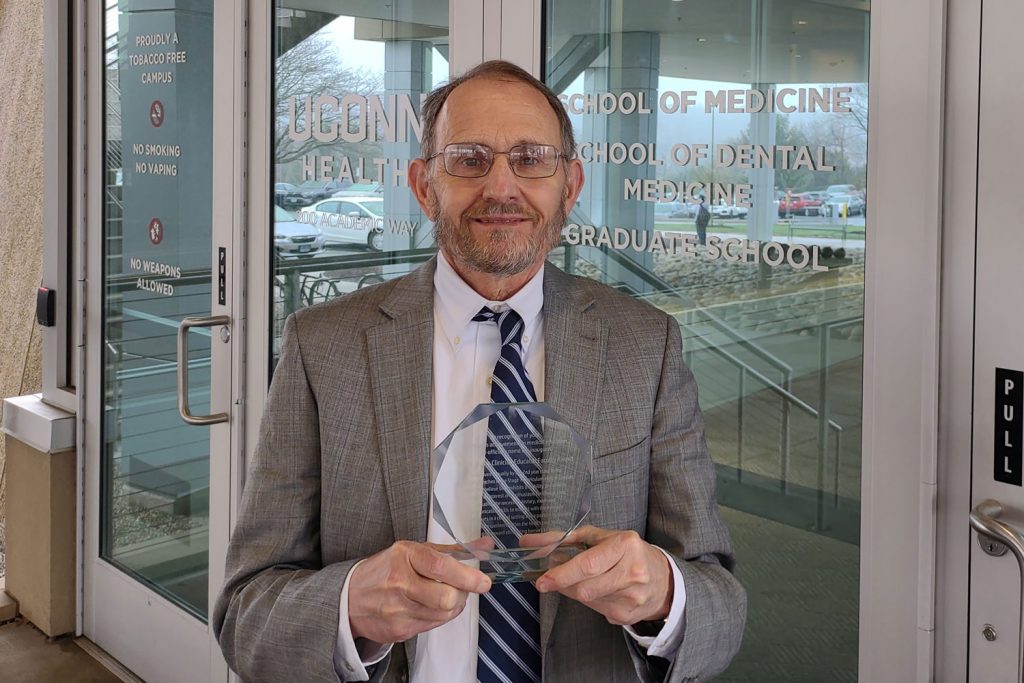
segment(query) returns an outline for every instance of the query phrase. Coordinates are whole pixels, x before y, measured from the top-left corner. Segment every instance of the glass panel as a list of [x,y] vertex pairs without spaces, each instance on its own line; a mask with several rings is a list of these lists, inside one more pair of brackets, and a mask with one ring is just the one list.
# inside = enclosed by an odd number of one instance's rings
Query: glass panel
[[[212,0],[124,0],[105,4],[104,340],[104,399],[101,534],[101,556],[204,620],[207,614],[209,457],[209,428],[186,425],[178,414],[176,396],[176,330],[183,317],[210,315],[212,162]],[[208,413],[210,378],[210,332],[202,329],[191,334],[189,355],[190,407],[195,414]]]
[[564,268],[611,284],[670,312],[682,326],[686,360],[698,378],[710,449],[718,470],[719,498],[737,548],[739,577],[749,591],[749,624],[739,656],[720,680],[857,680],[862,369],[868,26],[868,5],[797,0],[636,1],[552,0],[547,3],[546,78],[570,112],[588,180],[565,233]]
[[306,0],[276,0],[274,25],[275,59],[274,204],[270,212],[273,221],[272,332],[272,365],[275,361],[284,318],[295,310],[408,272],[434,254],[432,226],[420,210],[406,182],[407,163],[419,155],[419,106],[421,95],[448,79],[448,0],[394,0],[389,4],[346,1],[310,3]]

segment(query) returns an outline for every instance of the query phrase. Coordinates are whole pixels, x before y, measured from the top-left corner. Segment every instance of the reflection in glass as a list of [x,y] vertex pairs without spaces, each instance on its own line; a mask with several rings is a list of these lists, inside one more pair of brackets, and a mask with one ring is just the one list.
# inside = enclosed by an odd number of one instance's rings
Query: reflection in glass
[[273,301],[271,367],[275,363],[283,322],[291,312],[409,272],[433,254],[432,224],[424,217],[407,185],[405,174],[409,161],[420,155],[418,117],[420,96],[448,79],[448,1],[397,0],[386,5],[336,1],[329,12],[309,9],[302,0],[276,0],[274,18],[274,205],[292,213],[291,236],[275,228],[272,291]]
[[[802,0],[724,0],[700,2],[553,0],[547,4],[545,81],[561,96],[573,122],[587,182],[566,231],[565,269],[614,285],[671,313],[681,325],[686,359],[698,379],[710,450],[718,468],[719,497],[740,558],[738,575],[750,593],[748,628],[741,653],[720,680],[763,680],[766,670],[785,680],[857,680],[861,393],[864,278],[868,13],[865,9]],[[698,237],[698,222],[706,225],[706,240]]]
[[[186,425],[178,415],[176,396],[176,330],[183,317],[210,314],[211,190],[212,1],[169,3],[155,11],[148,2],[108,1],[104,18],[105,52],[104,268],[103,443],[100,556],[205,621],[208,607],[209,428]],[[189,352],[190,404],[197,414],[208,412],[210,377],[210,330],[193,333]]]

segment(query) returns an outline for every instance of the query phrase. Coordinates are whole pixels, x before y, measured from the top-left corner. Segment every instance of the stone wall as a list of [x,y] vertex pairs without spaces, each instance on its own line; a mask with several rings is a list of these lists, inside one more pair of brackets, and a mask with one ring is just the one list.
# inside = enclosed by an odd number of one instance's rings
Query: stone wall
[[[43,142],[42,133],[43,91],[42,0],[0,0],[0,89],[0,245],[0,398],[40,392],[42,363],[39,331],[34,321],[34,296],[41,277],[42,255]],[[0,479],[0,558],[2,554],[6,477]],[[4,471],[4,446],[0,438],[0,472]]]

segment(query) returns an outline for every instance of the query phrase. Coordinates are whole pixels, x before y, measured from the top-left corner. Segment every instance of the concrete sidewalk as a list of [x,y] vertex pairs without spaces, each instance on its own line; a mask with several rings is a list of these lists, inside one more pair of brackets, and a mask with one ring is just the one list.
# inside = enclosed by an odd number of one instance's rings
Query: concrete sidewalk
[[0,681],[7,683],[119,683],[123,680],[110,671],[86,652],[70,637],[51,640],[28,622],[19,619],[0,625]]

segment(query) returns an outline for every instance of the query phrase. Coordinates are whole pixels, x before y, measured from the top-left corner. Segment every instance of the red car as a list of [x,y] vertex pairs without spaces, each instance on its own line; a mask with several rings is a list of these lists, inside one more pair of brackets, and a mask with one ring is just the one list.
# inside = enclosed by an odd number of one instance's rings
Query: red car
[[792,194],[788,198],[784,197],[780,199],[778,210],[780,216],[793,215],[799,214],[804,216],[817,215],[821,215],[823,202],[816,193],[805,192]]

